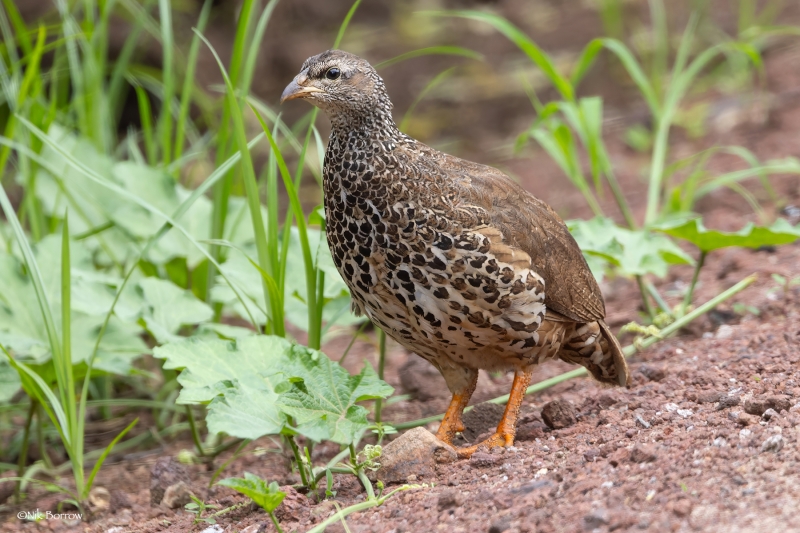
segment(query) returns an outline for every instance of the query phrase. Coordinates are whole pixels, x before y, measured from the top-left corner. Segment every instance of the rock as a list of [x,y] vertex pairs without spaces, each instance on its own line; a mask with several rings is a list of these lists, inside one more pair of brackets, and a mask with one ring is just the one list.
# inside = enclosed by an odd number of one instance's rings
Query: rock
[[745,412],[752,415],[761,416],[769,409],[773,409],[777,412],[790,409],[791,405],[789,398],[782,395],[773,395],[768,397],[751,398],[745,402]]
[[472,443],[476,442],[476,438],[486,432],[493,432],[499,423],[505,409],[502,405],[485,402],[476,405],[473,409],[465,413],[462,419],[466,429],[462,432],[463,437],[468,443]]
[[691,512],[692,508],[692,502],[687,499],[680,499],[672,505],[672,512],[677,516],[681,518],[688,516]]
[[491,524],[488,530],[488,533],[502,533],[510,529],[510,521],[509,517],[501,517],[501,518],[494,520]]
[[541,414],[546,425],[552,429],[562,429],[574,425],[577,420],[575,408],[570,402],[562,400],[554,400],[544,405]]
[[269,527],[267,522],[263,522],[261,523],[253,524],[243,529],[240,533],[265,533]]
[[111,495],[109,491],[102,487],[93,487],[89,493],[88,500],[93,510],[98,511],[103,511],[110,508],[111,499]]
[[755,424],[759,420],[755,417],[741,412],[732,412],[727,416],[731,419],[735,421],[740,425],[745,427],[749,425]]
[[720,398],[716,407],[716,410],[721,410],[739,405],[741,399],[737,396],[729,396],[725,395]]
[[767,404],[768,409],[773,409],[778,412],[780,412],[784,410],[788,411],[791,407],[791,403],[789,398],[783,395],[774,395],[767,398]]
[[779,416],[775,409],[771,408],[769,408],[763,413],[762,417],[765,421],[769,421]]
[[111,490],[111,496],[110,505],[112,512],[117,512],[117,510],[126,509],[131,509],[133,505],[131,500],[127,493],[121,490]]
[[547,428],[544,423],[537,420],[523,423],[517,427],[515,438],[515,441],[523,442],[524,441],[532,441],[538,438],[543,438]]
[[636,414],[634,418],[635,422],[639,425],[645,429],[649,429],[651,426],[651,424],[643,418],[640,414]]
[[715,334],[715,338],[721,340],[727,339],[732,337],[734,332],[734,328],[729,325],[725,324],[720,326]]
[[190,482],[189,474],[186,467],[171,457],[161,457],[156,462],[152,468],[150,474],[150,500],[152,507],[161,503],[168,488],[181,482],[188,486]]
[[470,457],[469,462],[470,466],[475,467],[481,468],[482,467],[493,466],[502,462],[503,460],[502,455],[490,453],[476,452]]
[[[0,483],[0,504],[4,503],[10,496],[14,494],[16,483],[15,481],[5,481]],[[14,472],[10,475],[16,475]]]
[[784,444],[784,440],[781,434],[777,434],[772,436],[768,438],[762,443],[761,448],[761,453],[770,452],[777,453],[782,449]]
[[446,489],[439,495],[437,503],[438,509],[442,511],[460,506],[462,500],[460,491],[456,489]]
[[456,450],[451,446],[442,442],[426,429],[419,427],[410,430],[382,448],[382,454],[379,460],[381,465],[380,469],[375,472],[370,472],[368,477],[373,480],[381,480],[385,483],[392,483],[405,482],[409,475],[415,475],[425,477],[432,477],[435,473],[435,463],[447,463],[457,460]]
[[111,521],[112,524],[118,526],[126,526],[130,524],[133,520],[132,513],[131,509],[124,509],[115,515]]
[[165,506],[171,509],[178,509],[191,502],[192,493],[187,484],[183,480],[177,483],[169,486],[165,491],[161,503]]
[[657,382],[660,381],[666,377],[666,373],[664,369],[660,367],[648,365],[641,365],[639,368],[639,372],[643,374],[648,380]]
[[299,521],[299,513],[310,505],[308,499],[305,495],[301,494],[291,486],[283,486],[279,489],[286,494],[285,498],[275,511],[276,516],[281,522],[295,521]]
[[636,444],[631,451],[630,456],[630,461],[637,463],[642,463],[655,461],[657,459],[657,455],[654,449],[649,446]]
[[208,527],[202,530],[200,533],[224,533],[224,529],[220,526],[216,524],[213,525]]
[[609,524],[609,514],[607,510],[603,508],[599,508],[584,516],[583,521],[585,530],[593,530],[602,526]]
[[588,462],[596,462],[598,458],[601,455],[599,450],[597,449],[589,449],[583,453],[583,456],[587,463]]
[[715,403],[721,401],[723,397],[727,397],[725,393],[717,391],[709,392],[698,394],[696,398],[696,403]]
[[713,526],[719,523],[720,515],[719,510],[713,505],[698,505],[693,508],[689,517],[689,523],[695,530],[703,530],[714,531],[718,529]]

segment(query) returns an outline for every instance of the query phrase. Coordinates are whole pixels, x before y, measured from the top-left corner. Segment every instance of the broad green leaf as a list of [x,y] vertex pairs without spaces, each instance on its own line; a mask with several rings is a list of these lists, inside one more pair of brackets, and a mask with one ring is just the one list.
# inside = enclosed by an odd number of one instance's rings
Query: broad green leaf
[[260,335],[242,338],[232,342],[194,337],[155,348],[154,355],[165,360],[164,368],[182,370],[177,380],[183,387],[177,401],[182,404],[202,403],[208,405],[207,423],[211,432],[223,432],[235,437],[253,439],[287,430],[287,415],[295,418],[296,427],[292,429],[313,439],[350,443],[368,428],[367,410],[355,403],[368,399],[389,396],[393,389],[377,377],[368,365],[358,376],[352,376],[337,363],[331,362],[323,353],[293,344],[281,337]]
[[0,403],[5,403],[10,401],[14,395],[21,387],[21,381],[18,373],[8,362],[0,350],[0,353],[0,383]]
[[393,393],[393,388],[379,378],[367,362],[359,375],[352,376],[337,363],[333,362],[321,353],[296,345],[292,350],[290,359],[294,366],[284,372],[291,375],[291,389],[282,394],[278,401],[284,412],[294,418],[298,432],[315,441],[329,440],[342,444],[354,443],[368,427],[367,410],[355,403],[369,399],[385,398]]
[[626,275],[642,275],[651,273],[661,277],[666,276],[669,264],[693,264],[693,259],[667,237],[644,230],[633,231],[616,225],[613,221],[607,218],[596,217],[587,221],[575,220],[567,222],[569,228],[585,255],[600,257],[616,266]]
[[165,360],[164,367],[168,369],[182,369],[177,381],[183,386],[177,401],[182,404],[207,403],[220,394],[219,383],[238,383],[239,386],[257,390],[273,391],[278,384],[286,379],[278,375],[288,363],[287,353],[292,345],[288,340],[274,336],[259,335],[234,341],[210,340],[191,338],[154,348],[154,356]]
[[182,325],[196,324],[210,320],[213,316],[213,310],[189,291],[183,289],[168,281],[151,277],[141,280],[138,284],[142,291],[147,306],[143,317],[148,329],[160,343],[175,339],[176,335]]
[[257,504],[269,513],[274,512],[284,499],[286,494],[279,490],[279,486],[276,482],[268,483],[264,480],[246,471],[243,478],[227,478],[220,481],[216,484],[228,487],[250,498]]
[[683,221],[674,221],[661,224],[654,228],[669,235],[689,241],[703,251],[708,252],[717,249],[734,246],[756,248],[763,246],[787,244],[792,243],[800,239],[800,225],[794,226],[784,219],[779,219],[771,226],[756,226],[750,222],[738,232],[725,232],[706,229],[700,218]]
[[[13,356],[33,365],[43,365],[50,360],[51,354],[47,335],[32,283],[18,257],[0,252],[0,278],[4,281],[0,286],[0,342]],[[131,361],[149,350],[140,337],[141,327],[133,323],[125,323],[113,316],[99,347],[95,365],[95,369],[127,375],[133,371]],[[98,331],[108,308],[89,304],[85,293],[73,300],[71,345],[74,363],[86,362],[94,349]],[[42,274],[43,286],[48,297],[56,323],[60,328],[61,305],[60,274],[61,262],[59,237],[50,235],[35,245],[34,253]],[[83,273],[72,280],[76,285],[73,289],[77,296],[77,288],[93,295],[101,295],[106,289],[96,278],[92,278],[86,269],[91,268],[89,253],[79,241],[71,244],[71,261],[73,271]]]

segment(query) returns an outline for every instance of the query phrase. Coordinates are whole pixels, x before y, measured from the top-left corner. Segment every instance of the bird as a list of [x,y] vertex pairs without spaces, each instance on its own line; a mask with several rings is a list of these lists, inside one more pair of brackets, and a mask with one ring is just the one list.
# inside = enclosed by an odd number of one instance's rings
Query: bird
[[557,212],[499,170],[442,153],[401,132],[393,119],[392,104],[383,80],[368,61],[343,50],[329,50],[307,59],[281,95],[281,103],[301,98],[325,112],[332,125],[324,160],[323,189],[326,237],[335,266],[350,290],[353,313],[365,316],[403,347],[429,361],[442,375],[453,396],[435,436],[451,446],[457,434],[465,429],[461,416],[476,387],[479,370],[515,372],[509,398],[495,433],[480,443],[456,449],[459,457],[468,458],[479,449],[512,446],[523,399],[536,365],[553,358],[584,366],[601,385],[630,386],[630,375],[620,344],[606,323],[603,295],[578,245]]

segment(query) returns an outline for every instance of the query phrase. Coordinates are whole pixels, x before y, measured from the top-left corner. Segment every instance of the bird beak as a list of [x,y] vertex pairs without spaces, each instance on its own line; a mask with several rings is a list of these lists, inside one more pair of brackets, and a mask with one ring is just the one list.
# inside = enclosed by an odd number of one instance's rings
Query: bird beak
[[295,99],[308,97],[311,94],[317,92],[323,92],[322,90],[312,86],[304,86],[303,84],[307,81],[307,77],[303,74],[300,74],[285,88],[281,96],[280,104],[282,104],[286,101]]

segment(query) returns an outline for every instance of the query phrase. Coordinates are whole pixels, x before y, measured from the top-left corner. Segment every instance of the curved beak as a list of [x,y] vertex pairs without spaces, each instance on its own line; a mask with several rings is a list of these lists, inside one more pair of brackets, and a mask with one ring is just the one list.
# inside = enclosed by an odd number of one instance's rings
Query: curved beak
[[304,98],[313,93],[318,92],[323,92],[322,90],[312,86],[304,86],[303,84],[307,81],[307,77],[302,74],[296,77],[283,91],[280,102],[282,104],[286,101],[300,98]]

